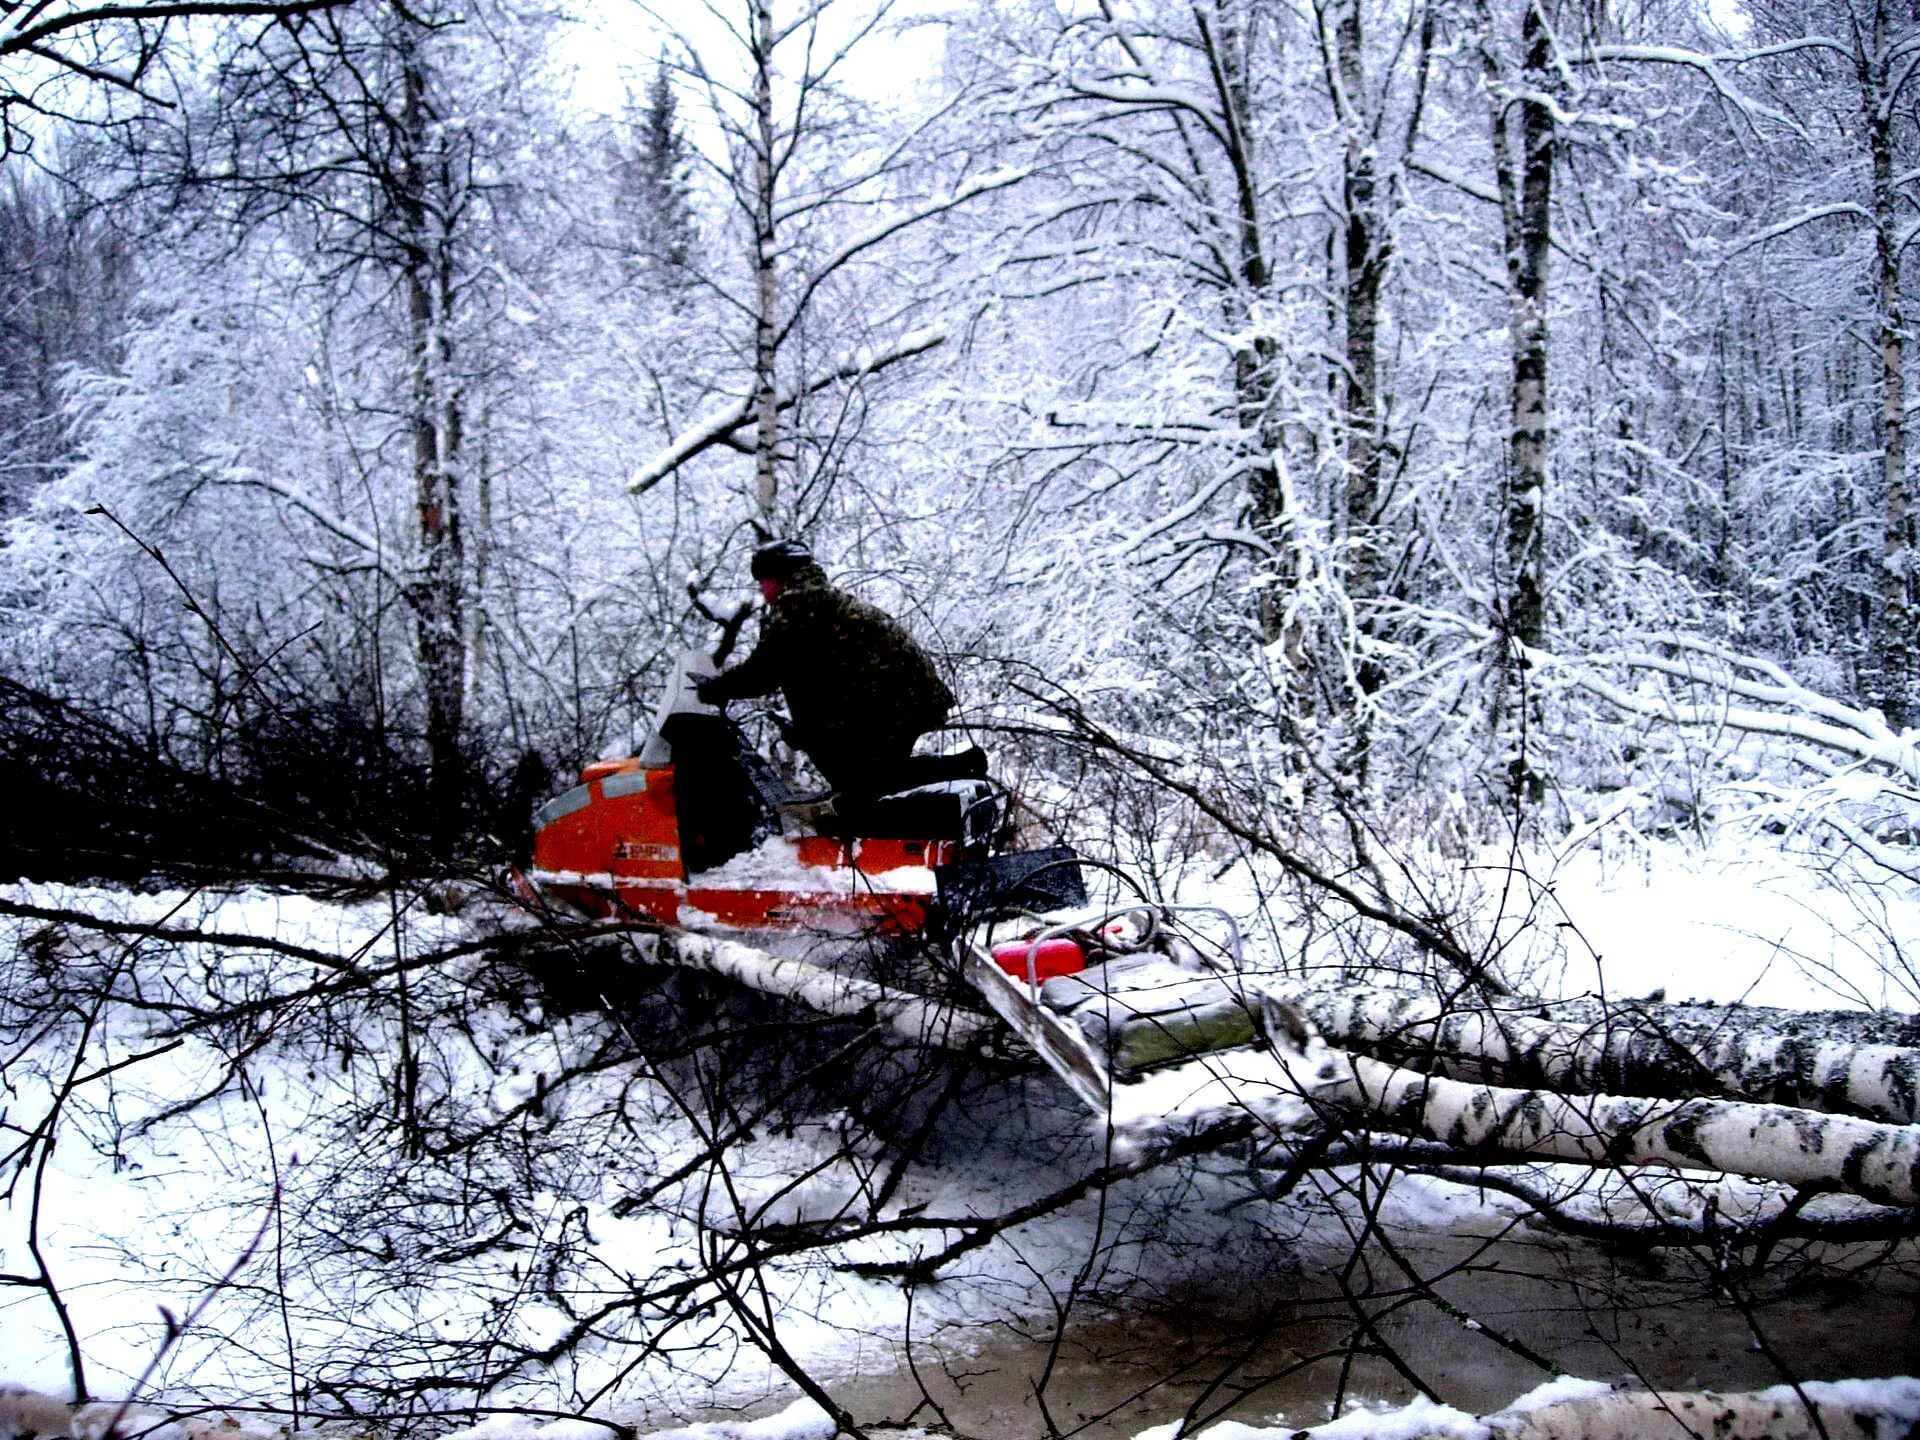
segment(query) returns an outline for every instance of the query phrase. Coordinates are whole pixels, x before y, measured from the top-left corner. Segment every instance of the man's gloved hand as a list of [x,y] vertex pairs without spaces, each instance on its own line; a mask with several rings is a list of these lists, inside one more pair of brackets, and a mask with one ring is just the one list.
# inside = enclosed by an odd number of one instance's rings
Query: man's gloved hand
[[717,706],[724,706],[725,700],[708,694],[709,690],[718,682],[719,675],[709,675],[694,679],[693,686],[695,697],[702,703]]

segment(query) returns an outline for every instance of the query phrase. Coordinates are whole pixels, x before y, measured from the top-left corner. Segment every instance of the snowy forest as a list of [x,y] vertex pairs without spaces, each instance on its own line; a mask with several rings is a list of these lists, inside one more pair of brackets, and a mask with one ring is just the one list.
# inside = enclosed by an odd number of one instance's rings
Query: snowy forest
[[[1914,1434],[1920,1405],[1920,535],[1907,423],[1920,232],[1920,9],[1878,0],[3,0],[0,43],[0,1440],[732,1440]],[[749,558],[784,537],[915,636],[958,699],[925,752],[987,752],[996,854],[1079,857],[1077,909],[981,924],[915,863],[880,875],[874,830],[783,831],[729,864],[738,896],[840,879],[883,917],[861,929],[717,917],[677,858],[678,917],[568,898],[660,849],[626,836],[577,864],[540,858],[535,838],[653,776],[690,657],[739,660],[767,622]],[[1034,956],[1057,936],[1103,978],[1153,949],[1232,1043],[1175,1042],[1122,1065],[1121,978],[1091,980],[1107,1040],[1054,1042]],[[775,698],[729,712],[794,795],[819,785]]]

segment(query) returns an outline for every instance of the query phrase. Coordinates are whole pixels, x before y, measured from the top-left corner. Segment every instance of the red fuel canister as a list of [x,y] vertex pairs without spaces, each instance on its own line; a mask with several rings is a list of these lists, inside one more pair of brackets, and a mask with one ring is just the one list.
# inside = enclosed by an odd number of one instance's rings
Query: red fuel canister
[[1028,958],[1031,950],[1034,964],[1033,976],[1036,980],[1043,981],[1056,976],[1077,973],[1085,968],[1085,956],[1079,944],[1068,936],[1058,936],[1041,941],[1037,947],[1026,941],[1015,941],[994,946],[991,951],[992,958],[1006,973],[1020,980],[1028,979]]

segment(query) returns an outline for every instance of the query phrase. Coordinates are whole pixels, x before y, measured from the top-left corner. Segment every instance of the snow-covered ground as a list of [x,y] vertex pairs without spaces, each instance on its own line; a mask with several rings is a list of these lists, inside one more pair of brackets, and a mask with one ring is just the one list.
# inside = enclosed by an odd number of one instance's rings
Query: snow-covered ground
[[[1181,1440],[1193,1434],[1200,1440],[1500,1440],[1540,1413],[1555,1407],[1601,1406],[1617,1394],[1610,1385],[1565,1376],[1535,1387],[1495,1414],[1481,1417],[1423,1398],[1399,1407],[1358,1406],[1336,1420],[1310,1427],[1253,1425],[1227,1420],[1194,1432],[1174,1422],[1139,1432],[1135,1440]],[[1882,1381],[1808,1382],[1800,1386],[1782,1385],[1751,1394],[1763,1428],[1721,1427],[1715,1434],[1817,1434],[1835,1410],[1843,1415],[1853,1433],[1878,1440],[1905,1435],[1920,1418],[1920,1381],[1909,1378]],[[778,1414],[755,1421],[681,1427],[644,1436],[640,1440],[833,1440],[836,1424],[816,1404],[801,1401]],[[510,1425],[485,1425],[458,1433],[454,1440],[586,1440],[563,1424],[515,1429]],[[1659,1434],[1694,1435],[1705,1421],[1687,1412],[1698,1399],[1662,1397],[1677,1417],[1673,1429]],[[1650,1422],[1667,1418],[1657,1410],[1631,1417],[1624,1427],[1606,1434],[1652,1433]],[[930,1433],[918,1429],[884,1430],[889,1440],[934,1440]],[[1808,1423],[1804,1417],[1816,1404],[1826,1412],[1819,1423]],[[1766,1420],[1779,1415],[1778,1429],[1766,1426]]]
[[1821,870],[1770,845],[1724,834],[1705,845],[1672,844],[1611,858],[1596,846],[1585,847],[1550,871],[1553,900],[1569,924],[1564,965],[1550,978],[1557,993],[1635,997],[1662,990],[1669,1001],[1704,1000],[1791,1008],[1920,1010],[1920,886],[1853,884],[1841,889]]
[[[729,1141],[725,1105],[707,1104],[685,1068],[644,1076],[595,1064],[609,1031],[601,1014],[552,1015],[467,956],[407,967],[473,935],[463,919],[381,901],[344,906],[280,894],[148,894],[17,884],[0,892],[8,902],[272,940],[278,948],[192,944],[70,931],[49,920],[8,922],[9,993],[111,991],[112,999],[43,1013],[23,1002],[7,1010],[4,1121],[10,1150],[52,1118],[57,1144],[15,1173],[4,1216],[4,1271],[32,1282],[46,1267],[75,1329],[94,1394],[123,1396],[152,1365],[147,1393],[287,1406],[293,1375],[306,1413],[338,1413],[354,1395],[308,1391],[366,1368],[451,1404],[432,1378],[465,1370],[500,1376],[476,1404],[527,1412],[485,1420],[471,1440],[582,1440],[605,1429],[558,1418],[586,1412],[629,1420],[775,1402],[793,1387],[749,1333],[770,1319],[791,1360],[828,1379],[892,1367],[907,1329],[962,1345],[970,1329],[1047,1316],[1104,1240],[1123,1240],[1097,1279],[1109,1292],[1229,1283],[1270,1262],[1236,1181],[1209,1171],[1174,1205],[1146,1179],[1057,1211],[956,1265],[959,1282],[909,1290],[846,1270],[848,1262],[901,1262],[939,1242],[929,1232],[879,1233],[746,1265],[742,1230],[861,1216],[884,1191],[883,1216],[999,1213],[1098,1164],[1110,1137],[1040,1079],[978,1092],[1018,1111],[945,1133],[893,1191],[891,1159],[842,1114],[747,1119]],[[1914,1008],[1920,896],[1888,887],[1843,890],[1765,846],[1727,843],[1532,860],[1528,915],[1509,966],[1547,993],[1669,996],[1793,1006]],[[44,1286],[0,1289],[0,1380],[70,1394],[70,1351]],[[1506,1221],[1506,1201],[1429,1181],[1398,1193],[1395,1223],[1445,1230]],[[810,1401],[773,1415],[664,1432],[682,1440],[789,1440],[832,1432]],[[1347,1417],[1315,1435],[1490,1434],[1462,1413],[1417,1406],[1390,1418]],[[1337,1207],[1290,1201],[1286,1222],[1304,1244],[1341,1242]],[[414,1007],[411,1087],[397,1061],[406,1006]],[[1295,1433],[1223,1423],[1213,1440]],[[1230,874],[1198,900],[1245,901]],[[409,1151],[394,1118],[411,1104],[418,1137]],[[189,1322],[169,1345],[167,1314]]]

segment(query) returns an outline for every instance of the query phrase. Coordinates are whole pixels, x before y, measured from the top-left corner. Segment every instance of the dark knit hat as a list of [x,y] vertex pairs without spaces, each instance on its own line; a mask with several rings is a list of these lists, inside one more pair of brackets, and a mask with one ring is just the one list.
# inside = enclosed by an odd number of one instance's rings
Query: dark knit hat
[[803,566],[812,564],[815,560],[811,551],[802,541],[789,539],[773,542],[756,551],[751,560],[751,574],[755,580],[787,581]]

